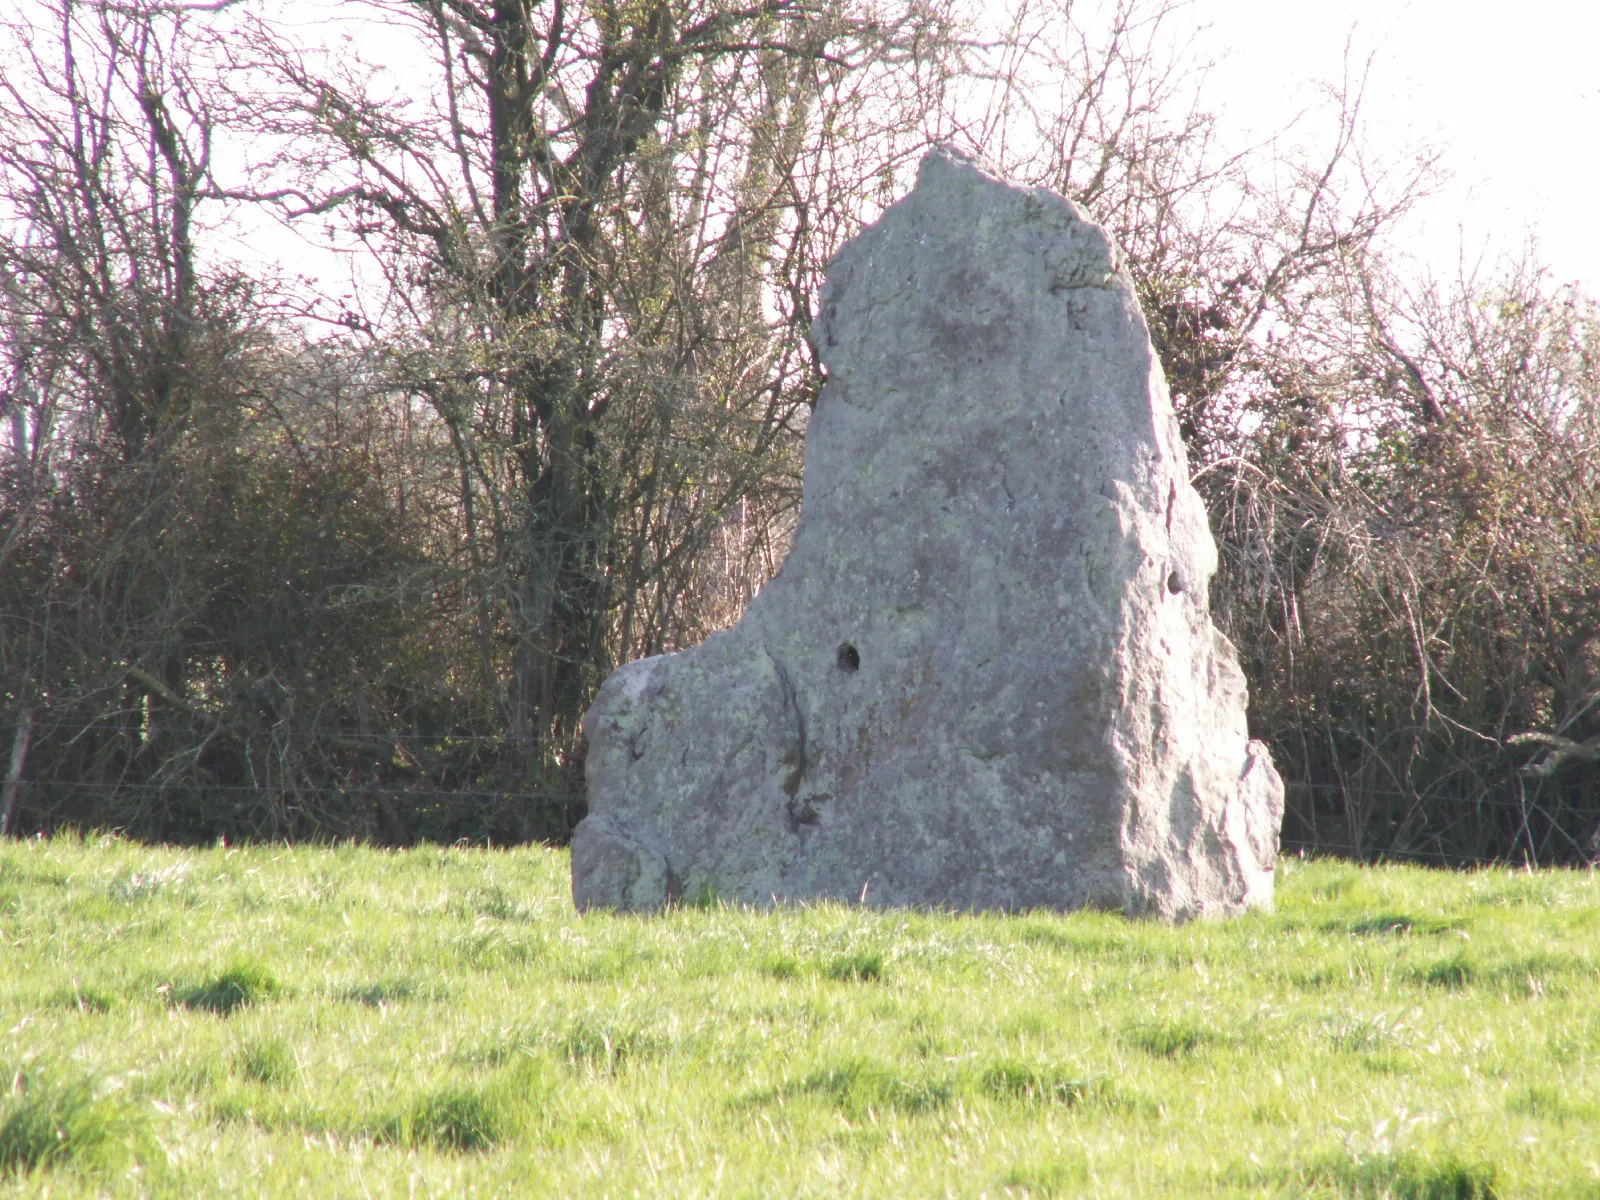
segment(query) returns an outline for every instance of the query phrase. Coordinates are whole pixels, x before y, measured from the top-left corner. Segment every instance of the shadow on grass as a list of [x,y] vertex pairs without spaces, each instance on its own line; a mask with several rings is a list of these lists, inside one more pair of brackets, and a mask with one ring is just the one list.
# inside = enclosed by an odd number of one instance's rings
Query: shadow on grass
[[530,922],[538,919],[538,912],[519,902],[504,888],[497,884],[472,889],[462,897],[451,902],[448,909],[455,915],[470,918],[481,916],[503,921]]
[[1430,918],[1421,918],[1399,913],[1385,913],[1348,921],[1330,921],[1321,927],[1324,932],[1332,933],[1345,932],[1355,936],[1407,935],[1412,934],[1437,935],[1460,931],[1462,927],[1459,923]]
[[134,1155],[147,1134],[135,1113],[113,1097],[97,1096],[93,1082],[87,1079],[69,1083],[30,1078],[18,1072],[0,1107],[0,1177],[68,1166],[83,1169],[115,1169]]
[[220,1125],[245,1125],[267,1132],[295,1131],[316,1138],[330,1137],[341,1141],[370,1138],[375,1143],[407,1149],[433,1149],[464,1154],[490,1150],[514,1137],[518,1129],[518,1107],[508,1090],[457,1086],[429,1092],[384,1114],[365,1115],[345,1110],[293,1104],[242,1094],[224,1098],[210,1105],[210,1117]]
[[1406,971],[1402,977],[1410,983],[1427,988],[1457,991],[1478,986],[1496,987],[1527,995],[1539,995],[1552,985],[1559,986],[1569,979],[1597,974],[1597,966],[1588,960],[1570,955],[1549,955],[1537,954],[1499,962],[1486,961],[1462,949],[1451,956]]
[[941,1075],[893,1068],[864,1058],[852,1058],[814,1070],[802,1078],[747,1095],[734,1103],[738,1108],[782,1104],[803,1097],[820,1098],[851,1117],[892,1111],[914,1116],[945,1108],[964,1094],[1027,1106],[1130,1111],[1144,1111],[1148,1106],[1136,1098],[1126,1097],[1104,1080],[1083,1077],[1060,1068],[1035,1066],[1012,1060],[998,1061],[977,1074]]
[[1191,1021],[1179,1020],[1136,1025],[1125,1031],[1122,1036],[1126,1043],[1156,1057],[1176,1060],[1188,1057],[1204,1050],[1229,1044],[1231,1039],[1219,1032]]
[[843,1111],[859,1114],[872,1110],[890,1109],[913,1114],[944,1107],[954,1098],[955,1088],[950,1081],[931,1076],[903,1074],[865,1060],[856,1059],[812,1072],[793,1089],[799,1093],[825,1096]]
[[253,961],[240,961],[198,985],[175,993],[178,1002],[188,1009],[205,1011],[225,1016],[239,1009],[271,998],[281,991],[281,985],[266,967]]
[[1322,1033],[1331,1049],[1337,1052],[1352,1054],[1368,1054],[1404,1048],[1417,1039],[1417,1032],[1403,1020],[1400,1014],[1380,1013],[1370,1017],[1358,1015],[1335,1016],[1325,1019]]
[[467,1056],[469,1060],[495,1067],[532,1062],[547,1055],[576,1070],[599,1074],[618,1074],[631,1065],[659,1058],[673,1051],[675,1043],[669,1036],[636,1022],[599,1013],[586,1013],[573,1019],[561,1028],[519,1027],[503,1032],[496,1040]]
[[417,995],[416,985],[407,978],[377,981],[363,985],[350,987],[337,994],[339,999],[375,1008],[382,1008],[395,1003],[411,999]]
[[1031,1104],[1070,1107],[1088,1104],[1113,1105],[1116,1099],[1114,1092],[1102,1081],[1077,1076],[1055,1068],[1038,1068],[1015,1061],[1008,1060],[993,1064],[982,1072],[979,1081],[981,1091],[997,1099],[1020,1101]]
[[1056,1161],[1047,1163],[1022,1165],[1009,1170],[999,1181],[1005,1194],[1032,1197],[1054,1197],[1079,1196],[1085,1194],[1082,1186],[1088,1182],[1088,1165],[1082,1162],[1072,1163]]
[[843,982],[879,982],[884,976],[884,963],[882,954],[874,952],[860,952],[835,956],[821,972],[828,979]]
[[652,949],[623,945],[599,950],[589,955],[580,962],[569,964],[564,973],[569,980],[582,983],[598,983],[637,979],[646,975],[657,953]]
[[456,1152],[473,1152],[491,1149],[507,1138],[511,1123],[504,1104],[482,1091],[468,1088],[442,1090],[423,1097],[408,1109],[382,1123],[374,1133],[377,1141],[407,1148],[429,1147]]
[[1560,1089],[1546,1086],[1531,1085],[1507,1099],[1506,1106],[1508,1111],[1563,1125],[1570,1121],[1590,1123],[1600,1122],[1600,1104],[1585,1100],[1575,1100]]
[[952,1080],[927,1075],[898,1072],[865,1059],[849,1059],[837,1064],[817,1069],[801,1079],[750,1094],[734,1103],[740,1108],[782,1104],[797,1098],[812,1097],[823,1099],[850,1116],[859,1117],[869,1113],[895,1111],[915,1115],[943,1108],[955,1098],[958,1089]]
[[1362,1156],[1339,1152],[1320,1159],[1297,1171],[1286,1182],[1309,1191],[1319,1188],[1333,1188],[1342,1197],[1365,1200],[1499,1200],[1497,1173],[1493,1165],[1473,1162],[1447,1152],[1438,1156],[1409,1151]]
[[[318,1140],[327,1138],[342,1142],[370,1142],[410,1150],[427,1149],[466,1154],[484,1152],[562,1125],[562,1113],[551,1103],[557,1087],[547,1066],[535,1060],[524,1060],[480,1083],[466,1080],[424,1092],[399,1095],[381,1107],[369,1107],[351,1097],[301,1092],[298,1099],[253,1088],[219,1098],[208,1106],[210,1119],[221,1125],[245,1125],[267,1132],[294,1131]],[[284,1047],[257,1047],[257,1065],[270,1079],[255,1078],[258,1083],[287,1082],[282,1072],[294,1069],[292,1054]],[[240,1057],[241,1073],[248,1073],[249,1047]]]
[[1192,958],[1180,945],[1174,945],[1170,930],[1134,926],[1126,929],[1085,927],[1044,918],[1020,921],[1012,932],[1016,940],[1031,947],[1067,956],[1091,957],[1102,962],[1151,964],[1169,962],[1185,964]]
[[291,1048],[281,1038],[262,1038],[247,1043],[238,1051],[237,1064],[239,1072],[245,1079],[267,1086],[281,1086],[292,1082],[299,1073],[298,1063]]
[[781,981],[794,979],[804,975],[817,975],[833,981],[850,983],[883,981],[885,974],[884,956],[879,952],[853,952],[835,956],[826,962],[805,964],[793,957],[785,955],[772,958],[762,964],[761,972],[769,977]]
[[458,939],[455,943],[461,962],[469,968],[486,971],[523,967],[543,960],[549,953],[549,946],[543,937],[517,932],[510,932],[495,925],[475,930]]
[[573,1066],[613,1075],[632,1063],[660,1057],[671,1048],[669,1040],[647,1029],[638,1026],[582,1017],[575,1021],[555,1042],[555,1048],[560,1056]]
[[75,980],[70,987],[60,989],[51,996],[47,1002],[50,1008],[89,1014],[103,1014],[111,1011],[118,999],[111,993],[91,986],[79,985]]

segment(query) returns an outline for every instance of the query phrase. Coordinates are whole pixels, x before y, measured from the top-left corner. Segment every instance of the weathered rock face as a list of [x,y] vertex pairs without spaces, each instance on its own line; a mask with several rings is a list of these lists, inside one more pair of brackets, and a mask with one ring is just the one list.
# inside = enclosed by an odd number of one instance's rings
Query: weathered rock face
[[1107,906],[1174,917],[1230,912],[1271,900],[1283,788],[1264,746],[1247,738],[1244,682],[1232,645],[1210,624],[1206,598],[1216,552],[1145,326],[1114,246],[1063,197],[1011,186],[949,151],[925,159],[915,189],[842,250],[831,267],[812,336],[829,373],[807,435],[803,513],[788,561],[736,626],[688,652],[632,662],[614,673],[587,714],[589,814],[572,839],[576,904],[639,910],[705,896],[755,903],[820,898],[966,909]]

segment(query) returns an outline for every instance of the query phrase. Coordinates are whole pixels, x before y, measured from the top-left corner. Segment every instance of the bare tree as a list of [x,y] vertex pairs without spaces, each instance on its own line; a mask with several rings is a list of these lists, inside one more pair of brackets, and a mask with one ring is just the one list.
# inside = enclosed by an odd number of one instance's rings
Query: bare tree
[[786,0],[531,5],[432,0],[374,6],[428,48],[423,77],[387,93],[382,79],[288,44],[278,31],[258,25],[247,65],[273,83],[261,133],[281,139],[302,176],[269,170],[250,195],[279,204],[289,219],[334,218],[381,262],[398,322],[371,330],[390,350],[400,384],[431,402],[457,450],[460,506],[474,566],[479,655],[485,677],[507,672],[506,722],[524,751],[524,777],[573,766],[578,716],[613,660],[705,633],[682,620],[696,594],[704,617],[726,619],[703,553],[736,517],[747,524],[733,556],[758,548],[773,562],[773,531],[793,501],[794,449],[818,381],[801,336],[820,265],[871,198],[860,172],[924,140],[948,41],[944,18],[932,7],[867,8]]
[[[432,498],[412,492],[410,527],[382,475],[408,467],[349,358],[330,345],[318,354],[270,325],[253,281],[204,261],[197,241],[205,225],[210,157],[218,114],[182,8],[164,4],[80,4],[33,5],[0,32],[11,67],[0,87],[0,408],[9,414],[11,453],[0,461],[0,705],[11,751],[0,801],[8,828],[104,823],[155,836],[294,835],[362,830],[328,795],[396,758],[393,741],[370,737],[449,706],[449,677],[417,650],[436,639],[420,597],[432,580],[416,528]],[[412,641],[397,622],[409,599]],[[406,771],[437,784],[438,771]]]
[[1223,559],[1212,597],[1219,621],[1239,643],[1252,688],[1252,729],[1272,743],[1290,780],[1289,837],[1342,853],[1402,852],[1451,862],[1512,854],[1583,861],[1600,856],[1600,804],[1593,750],[1597,733],[1594,543],[1594,310],[1580,294],[1549,289],[1535,266],[1512,263],[1500,277],[1406,282],[1391,261],[1393,230],[1427,192],[1435,162],[1429,153],[1385,164],[1369,157],[1360,125],[1367,64],[1357,63],[1300,122],[1320,151],[1296,161],[1270,145],[1225,155],[1203,103],[1202,77],[1183,53],[1178,6],[1118,0],[1101,26],[1081,24],[1079,5],[1027,3],[985,50],[966,135],[1016,176],[1064,191],[1110,228],[1125,250],[1176,404],[1197,482],[1210,505]]
[[158,562],[137,573],[112,568],[92,579],[102,609],[118,609],[141,634],[136,645],[89,647],[82,584],[47,565],[72,527],[81,532],[112,512],[91,505],[74,513],[62,471],[159,529],[171,481],[161,455],[189,425],[197,367],[214,346],[214,300],[197,285],[192,233],[208,146],[208,123],[176,46],[181,23],[144,12],[60,1],[26,10],[5,31],[9,50],[21,60],[0,85],[0,301],[5,307],[5,407],[11,409],[13,456],[6,480],[3,577],[24,593],[9,597],[4,669],[12,706],[30,712],[57,663],[71,663],[81,689],[101,691],[105,707],[124,715],[138,709],[142,674],[166,688],[180,678],[182,665],[162,635],[185,600]]
[[[1594,859],[1600,819],[1600,780],[1585,750],[1596,734],[1600,565],[1594,554],[1600,510],[1595,471],[1600,393],[1594,351],[1600,331],[1592,303],[1571,289],[1551,289],[1537,268],[1513,263],[1498,278],[1405,284],[1378,258],[1353,259],[1334,315],[1314,314],[1271,349],[1268,379],[1277,387],[1230,462],[1218,462],[1209,484],[1225,552],[1219,597],[1253,676],[1254,720],[1294,770],[1290,836],[1350,853],[1401,852],[1447,862],[1517,855],[1538,861]],[[1551,752],[1526,776],[1529,744]]]
[[[559,837],[563,813],[545,794],[568,788],[581,763],[578,715],[613,662],[688,645],[733,620],[780,564],[799,499],[800,441],[822,377],[804,338],[827,259],[898,193],[929,141],[962,141],[1015,178],[1060,189],[1110,229],[1125,251],[1222,546],[1213,604],[1251,675],[1254,730],[1271,741],[1291,780],[1290,837],[1355,853],[1595,858],[1600,730],[1596,317],[1589,299],[1548,285],[1535,265],[1435,284],[1401,277],[1385,239],[1429,183],[1427,157],[1390,168],[1367,157],[1361,132],[1362,67],[1330,90],[1310,155],[1224,149],[1174,0],[1028,0],[963,26],[952,7],[901,0],[582,0],[380,0],[337,8],[336,21],[364,20],[391,69],[365,65],[346,43],[306,44],[240,5],[56,0],[11,11],[0,106],[0,706],[7,736],[0,824],[113,823],[159,836]],[[302,324],[271,319],[269,289],[208,251],[208,233],[240,205],[266,206],[343,254],[368,283],[340,299],[272,292]]]

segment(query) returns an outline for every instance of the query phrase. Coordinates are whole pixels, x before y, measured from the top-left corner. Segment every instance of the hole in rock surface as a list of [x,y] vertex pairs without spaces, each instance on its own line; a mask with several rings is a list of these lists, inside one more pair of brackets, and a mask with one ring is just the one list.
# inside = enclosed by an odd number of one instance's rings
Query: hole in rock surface
[[856,672],[860,666],[860,653],[852,643],[846,642],[839,647],[837,658],[837,664],[840,669],[849,672]]
[[1178,573],[1174,571],[1167,576],[1166,586],[1171,593],[1176,594],[1182,592],[1182,582]]

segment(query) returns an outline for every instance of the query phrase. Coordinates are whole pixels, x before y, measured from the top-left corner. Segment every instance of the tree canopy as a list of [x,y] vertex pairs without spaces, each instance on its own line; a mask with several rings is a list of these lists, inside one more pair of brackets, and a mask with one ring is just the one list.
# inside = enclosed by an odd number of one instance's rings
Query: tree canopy
[[13,9],[0,32],[11,68],[0,86],[0,749],[7,831],[98,824],[158,838],[560,839],[581,812],[582,710],[617,663],[691,644],[732,621],[781,563],[798,504],[801,442],[822,375],[804,338],[823,271],[836,248],[898,193],[927,145],[952,141],[1082,204],[1124,247],[1223,551],[1211,604],[1247,663],[1254,732],[1270,741],[1291,787],[1286,842],[1361,855],[1590,861],[1600,855],[1600,499],[1596,490],[1600,340],[1595,304],[1529,260],[1441,281],[1399,269],[1392,231],[1429,188],[1431,162],[1376,163],[1362,140],[1360,64],[1302,131],[1307,152],[1228,151],[1170,0],[1018,0],[1001,15],[943,0],[372,0],[310,25],[293,6],[51,0]]

